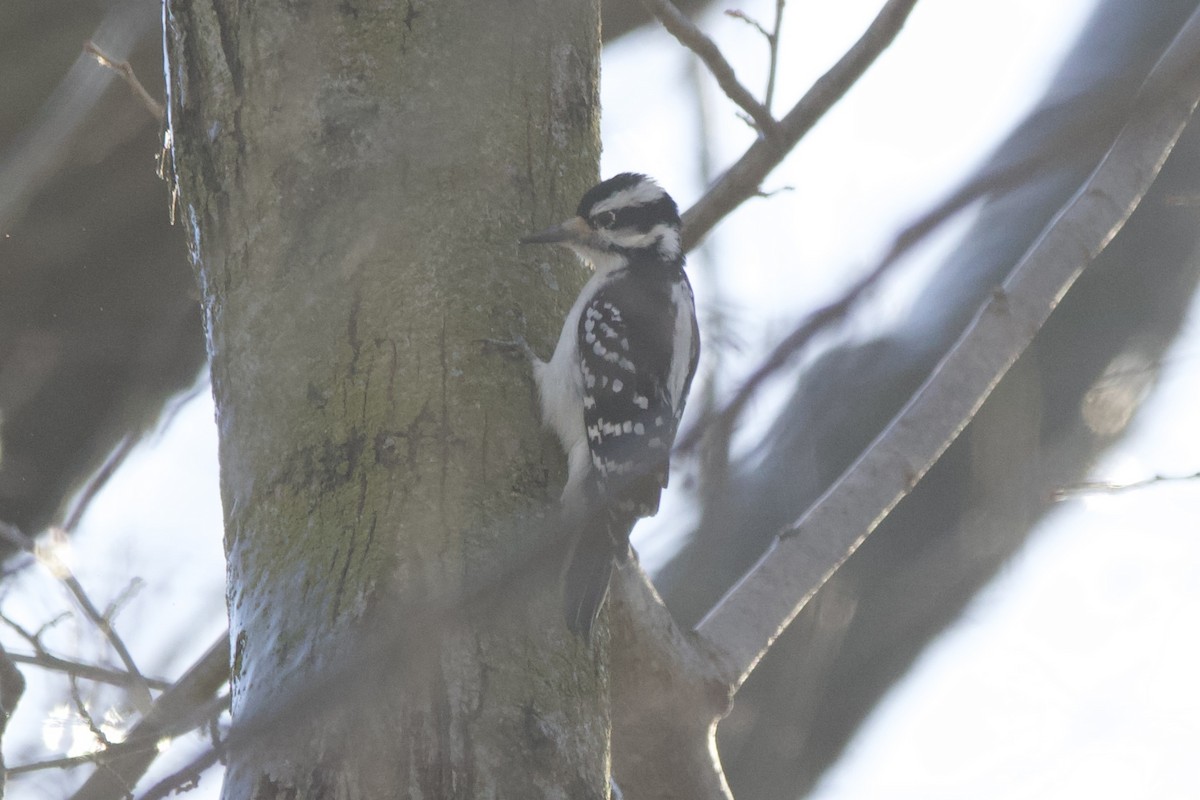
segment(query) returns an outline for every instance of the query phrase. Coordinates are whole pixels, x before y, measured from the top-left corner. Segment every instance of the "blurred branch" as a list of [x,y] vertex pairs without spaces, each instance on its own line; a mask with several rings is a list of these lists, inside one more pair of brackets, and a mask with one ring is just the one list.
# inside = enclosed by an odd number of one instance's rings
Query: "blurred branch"
[[77,715],[83,720],[92,736],[99,744],[102,750],[106,750],[112,747],[113,743],[93,717],[86,701],[84,700],[78,684],[78,680],[73,676],[69,676],[70,694]]
[[135,676],[127,672],[73,661],[52,655],[45,648],[41,641],[41,634],[45,627],[36,633],[31,632],[5,615],[0,613],[0,621],[7,625],[30,645],[34,651],[32,655],[9,653],[8,656],[13,662],[29,664],[49,670],[62,672],[72,677],[78,677],[124,687],[137,685],[142,681],[156,689],[166,689],[170,684],[165,681]]
[[[149,708],[151,700],[150,684],[137,667],[132,655],[112,624],[113,616],[118,609],[119,603],[112,606],[107,613],[101,613],[67,565],[60,559],[55,558],[47,566],[58,580],[66,587],[89,620],[100,630],[122,661],[132,682],[126,685],[136,706],[143,709]],[[0,521],[0,536],[18,548],[36,554],[36,544],[31,538],[14,526]],[[38,653],[44,653],[38,636],[25,633],[21,628],[5,618],[8,624],[27,638]],[[45,562],[48,557],[38,556]]]
[[[108,757],[112,757],[118,753],[125,752],[132,749],[123,744],[114,744],[107,750],[85,753],[73,756],[67,756],[23,764],[6,769],[6,777],[10,779],[14,777],[40,771],[68,769],[83,766],[92,763],[100,764]],[[125,793],[122,797],[129,795]]]
[[150,710],[131,730],[120,750],[105,760],[73,796],[71,800],[100,800],[129,797],[128,787],[135,786],[160,752],[157,747],[160,740],[178,736],[204,724],[228,705],[228,697],[218,698],[216,693],[229,679],[229,642],[227,632],[221,635],[198,661],[172,686],[161,695]]
[[1110,109],[1102,109],[1098,115],[1083,119],[1031,156],[982,173],[965,184],[940,203],[903,229],[895,238],[880,261],[839,298],[813,311],[789,334],[784,338],[746,379],[720,411],[698,421],[676,444],[677,451],[684,452],[694,448],[702,437],[710,434],[712,427],[720,440],[727,440],[733,426],[749,401],[765,381],[787,365],[819,333],[833,323],[846,317],[858,302],[917,244],[956,214],[977,200],[1016,188],[1065,154],[1109,141],[1123,115]]
[[118,446],[106,459],[104,463],[89,479],[85,487],[73,502],[72,506],[61,527],[70,533],[75,530],[92,501],[100,492],[140,441],[140,437],[131,432],[125,435]]
[[[605,45],[625,34],[644,26],[654,23],[654,16],[641,0],[606,0],[601,4],[602,26],[602,34]],[[712,0],[676,0],[675,4],[683,13],[694,14],[713,4]]]
[[[139,679],[126,672],[62,658],[45,653],[37,654],[8,653],[9,658],[15,663],[22,663],[52,671],[62,672],[70,676],[127,688],[137,683]],[[169,687],[170,683],[160,679],[142,678],[152,689],[161,690]]]
[[75,681],[79,677],[126,686],[144,685],[147,679],[121,672],[67,661],[48,655],[40,641],[40,633],[33,633],[1,615],[1,619],[32,645],[38,655],[30,657],[14,656],[13,660],[61,670],[72,676],[71,694],[78,712],[102,747],[94,752],[22,765],[6,770],[6,776],[13,776],[42,770],[72,768],[95,762],[97,769],[73,797],[78,798],[125,798],[160,752],[159,745],[165,739],[174,738],[207,723],[228,706],[228,697],[217,697],[217,690],[228,681],[229,659],[228,634],[223,634],[193,666],[173,685],[159,680],[152,683],[164,690],[138,723],[134,725],[122,742],[110,743],[88,710]]
[[144,793],[138,800],[159,800],[177,792],[185,791],[198,784],[199,780],[203,773],[217,763],[222,754],[220,750],[214,747],[202,753],[181,769],[161,780]]
[[777,75],[780,34],[782,19],[786,0],[776,0],[773,29],[769,31],[759,22],[740,10],[727,10],[723,12],[729,17],[740,20],[756,29],[768,43],[769,53],[768,81],[764,98],[763,105],[769,114],[772,105]]
[[135,705],[144,709],[150,706],[151,697],[148,683],[138,668],[128,648],[113,626],[113,617],[109,614],[101,613],[67,565],[60,560],[50,568],[59,580],[68,589],[87,618],[103,634],[119,657],[128,672],[136,681],[130,688]]
[[1102,481],[1086,482],[1059,488],[1054,491],[1053,496],[1054,501],[1062,501],[1078,495],[1097,494],[1116,494],[1143,489],[1157,484],[1193,481],[1200,480],[1200,471],[1187,475],[1173,476],[1157,475],[1141,480],[1123,483]]
[[764,105],[758,102],[748,90],[738,81],[733,69],[714,42],[681,13],[670,0],[642,0],[667,30],[683,45],[694,52],[706,65],[726,95],[753,119],[763,137],[769,140],[776,140],[778,124]]
[[152,97],[137,77],[128,61],[114,59],[106,54],[93,41],[89,40],[83,44],[83,50],[94,57],[97,62],[102,66],[112,70],[120,75],[146,109],[159,123],[163,122],[165,114],[164,106]]
[[817,590],[937,460],[978,409],[988,394],[1032,339],[1080,273],[1110,241],[1141,200],[1200,100],[1200,11],[1191,18],[1152,71],[1122,131],[1093,174],[996,291],[912,399],[842,477],[791,528],[783,533],[753,568],[700,623],[696,631],[725,657],[725,676],[736,689],[770,645]]
[[[17,669],[4,648],[0,645],[0,744],[7,729],[8,722],[25,690],[25,681],[21,672]],[[0,749],[0,796],[4,795],[7,781],[2,749]]]
[[839,100],[895,38],[917,0],[889,0],[863,35],[832,68],[819,79],[778,124],[778,136],[761,138],[683,215],[685,251],[690,250],[722,219],[745,200],[757,194],[762,181],[826,112]]

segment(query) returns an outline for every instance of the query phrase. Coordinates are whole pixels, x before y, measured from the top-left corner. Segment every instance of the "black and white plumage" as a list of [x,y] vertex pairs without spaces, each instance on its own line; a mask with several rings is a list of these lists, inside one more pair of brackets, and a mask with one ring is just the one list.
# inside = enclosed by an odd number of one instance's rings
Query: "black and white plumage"
[[567,626],[587,639],[606,595],[613,565],[628,558],[628,537],[636,519],[656,514],[662,489],[667,485],[670,452],[698,361],[699,335],[691,287],[684,271],[679,214],[673,199],[648,176],[624,172],[597,185],[583,195],[574,218],[521,241],[525,243],[554,243],[570,247],[594,272],[570,310],[550,361],[533,360],[545,424],[557,434],[568,460],[568,476],[562,497],[564,519],[579,534],[565,580]]

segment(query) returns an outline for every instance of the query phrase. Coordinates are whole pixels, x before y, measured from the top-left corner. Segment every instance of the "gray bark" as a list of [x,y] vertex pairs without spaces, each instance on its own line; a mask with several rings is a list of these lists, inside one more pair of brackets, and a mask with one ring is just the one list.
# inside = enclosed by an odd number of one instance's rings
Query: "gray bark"
[[547,550],[547,516],[561,459],[538,429],[526,367],[486,355],[478,339],[507,337],[526,324],[533,345],[548,345],[583,276],[566,260],[537,266],[514,246],[517,234],[562,213],[596,176],[598,9],[592,2],[459,3],[170,3],[167,22],[172,118],[181,215],[187,223],[206,314],[219,428],[229,576],[235,731],[225,785],[225,797],[607,797],[608,729],[604,648],[587,649],[561,625],[557,562],[532,555]]

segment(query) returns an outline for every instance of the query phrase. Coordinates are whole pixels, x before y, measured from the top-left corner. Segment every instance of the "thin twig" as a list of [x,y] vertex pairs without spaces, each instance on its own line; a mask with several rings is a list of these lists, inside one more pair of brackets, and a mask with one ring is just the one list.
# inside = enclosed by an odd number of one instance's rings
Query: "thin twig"
[[15,526],[0,520],[0,536],[19,549],[29,553],[34,553],[35,547],[34,541]]
[[643,0],[644,5],[658,18],[666,30],[674,36],[679,42],[699,56],[709,69],[726,95],[752,118],[765,139],[770,140],[776,138],[778,123],[763,104],[759,103],[747,89],[738,81],[733,69],[714,42],[702,32],[668,0]]
[[[26,654],[9,652],[9,658],[14,662],[36,666],[49,671],[61,672],[67,675],[126,688],[139,684],[139,679],[127,672],[57,657],[44,652],[40,654]],[[155,690],[162,691],[171,685],[168,681],[146,677],[141,678]]]
[[[3,613],[0,613],[0,621],[8,626],[34,648],[35,652],[40,654],[45,652],[42,644],[40,640],[40,634],[45,628],[45,626],[36,633],[30,632],[18,623]],[[56,619],[61,618],[61,615]]]
[[104,486],[140,441],[140,436],[130,433],[123,437],[122,441],[106,459],[104,464],[94,473],[73,504],[61,527],[68,531],[75,531],[88,507]]
[[93,41],[89,40],[84,43],[83,48],[85,52],[93,56],[100,65],[112,70],[121,76],[150,114],[160,123],[164,120],[165,114],[164,106],[152,97],[137,77],[131,66],[127,61],[115,59],[104,53]]
[[148,683],[138,668],[129,650],[113,626],[111,619],[99,611],[75,576],[65,564],[59,564],[56,568],[59,580],[66,586],[87,618],[101,631],[121,660],[129,674],[135,678],[137,683],[130,687],[134,703],[140,708],[148,708],[152,699],[150,693]]
[[772,33],[768,39],[770,47],[770,56],[768,82],[764,99],[764,105],[769,113],[773,103],[777,74],[781,27],[785,3],[785,0],[776,0],[776,11]]
[[77,713],[84,721],[90,732],[97,742],[106,750],[112,747],[112,743],[94,719],[89,711],[80,691],[76,677],[71,675],[69,681],[71,690],[70,694]]
[[863,35],[830,70],[819,79],[778,124],[778,136],[759,139],[746,152],[683,216],[683,239],[685,251],[689,251],[722,219],[743,202],[757,193],[762,181],[826,112],[837,102],[891,43],[902,27],[917,0],[889,0]]
[[189,786],[197,785],[204,772],[216,764],[223,754],[223,748],[211,748],[206,750],[183,768],[161,780],[143,794],[138,800],[160,800],[177,791]]
[[6,769],[6,775],[10,778],[16,776],[44,770],[74,768],[91,764],[99,764],[109,759],[147,748],[143,745],[135,746],[128,746],[124,743],[112,745],[108,750],[99,750],[74,756],[69,756],[18,765]]
[[770,114],[776,82],[781,23],[785,4],[785,0],[776,0],[775,17],[772,31],[768,31],[762,24],[742,11],[734,9],[725,11],[726,16],[737,19],[753,27],[764,39],[768,43],[769,53],[769,60],[768,79],[763,104]]
[[1200,471],[1192,474],[1178,476],[1156,475],[1141,480],[1123,483],[1101,481],[1085,482],[1057,489],[1053,492],[1052,499],[1056,501],[1062,501],[1078,495],[1097,494],[1118,494],[1143,489],[1157,484],[1183,482],[1200,480]]
[[229,638],[225,631],[181,678],[158,698],[149,712],[130,729],[125,744],[141,743],[141,747],[120,753],[121,757],[106,759],[104,769],[97,769],[73,796],[71,800],[115,800],[126,796],[123,787],[136,785],[158,755],[157,742],[166,737],[176,737],[201,726],[228,707],[229,695],[218,695],[219,689],[229,681]]
[[761,23],[741,10],[735,9],[725,10],[725,15],[731,18],[739,20],[752,27],[765,39],[769,42],[771,35]]
[[103,612],[106,619],[114,619],[127,604],[144,588],[146,584],[145,580],[139,577],[133,577],[129,582],[124,590],[112,601],[108,605]]

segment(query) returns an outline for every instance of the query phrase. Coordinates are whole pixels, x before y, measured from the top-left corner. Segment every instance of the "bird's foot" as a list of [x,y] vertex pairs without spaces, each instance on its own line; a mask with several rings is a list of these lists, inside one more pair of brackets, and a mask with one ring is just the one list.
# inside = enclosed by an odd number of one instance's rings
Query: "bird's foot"
[[511,340],[504,340],[485,338],[476,341],[483,346],[484,352],[496,354],[512,359],[525,359],[531,361],[537,361],[538,357],[521,334],[515,334]]

